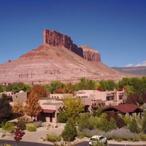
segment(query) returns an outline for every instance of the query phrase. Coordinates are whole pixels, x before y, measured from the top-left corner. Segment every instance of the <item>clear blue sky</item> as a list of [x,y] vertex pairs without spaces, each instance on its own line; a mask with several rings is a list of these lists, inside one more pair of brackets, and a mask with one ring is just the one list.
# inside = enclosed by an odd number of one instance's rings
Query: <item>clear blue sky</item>
[[14,59],[18,57],[24,53],[36,47],[42,43],[42,30],[45,28],[49,28],[54,29],[63,33],[70,35],[77,45],[86,44],[98,50],[101,54],[103,62],[111,66],[124,66],[131,63],[136,64],[142,62],[146,59],[146,0],[0,0],[0,64],[10,59]]

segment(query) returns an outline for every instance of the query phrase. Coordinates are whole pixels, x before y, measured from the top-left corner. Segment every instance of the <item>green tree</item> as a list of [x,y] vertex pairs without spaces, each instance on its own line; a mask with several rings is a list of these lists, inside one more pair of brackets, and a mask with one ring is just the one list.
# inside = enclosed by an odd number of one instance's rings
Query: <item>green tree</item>
[[66,84],[65,85],[65,93],[74,93],[75,89],[75,87],[72,83],[68,83]]
[[12,108],[10,104],[9,103],[8,97],[6,95],[2,95],[2,97],[0,97],[0,122],[1,122],[8,119],[12,114]]
[[25,91],[29,91],[31,87],[29,85],[22,83],[12,83],[14,84],[9,84],[6,86],[6,90],[9,91],[11,91],[15,93],[21,91],[21,90]]
[[6,91],[6,87],[4,85],[0,85],[0,93]]
[[66,123],[68,119],[68,117],[66,111],[65,111],[61,109],[58,114],[57,117],[57,121],[60,123]]
[[50,85],[47,85],[45,86],[48,91],[53,94],[54,93],[56,93],[57,89],[63,89],[65,85],[61,82],[59,81],[52,81]]
[[95,90],[96,88],[96,82],[92,80],[87,80],[89,79],[82,78],[79,83],[75,84],[75,88],[76,92],[78,90]]
[[146,93],[146,77],[142,77],[144,78],[124,78],[120,81],[118,83],[118,87],[120,88],[124,88],[127,94],[128,99],[127,102],[129,103],[140,104],[144,104],[142,103],[146,102],[146,97],[145,99]]
[[69,120],[65,126],[64,130],[62,134],[62,136],[65,141],[73,141],[77,135],[77,131],[75,126],[73,122],[70,120]]
[[64,111],[66,112],[68,119],[71,118],[73,118],[75,120],[78,116],[79,118],[79,114],[84,111],[84,107],[80,99],[79,98],[69,97],[65,99],[64,99],[63,103],[64,101]]
[[117,86],[115,82],[111,80],[105,80],[107,81],[103,80],[99,82],[98,89],[101,90],[106,91],[106,90],[110,91],[116,89]]

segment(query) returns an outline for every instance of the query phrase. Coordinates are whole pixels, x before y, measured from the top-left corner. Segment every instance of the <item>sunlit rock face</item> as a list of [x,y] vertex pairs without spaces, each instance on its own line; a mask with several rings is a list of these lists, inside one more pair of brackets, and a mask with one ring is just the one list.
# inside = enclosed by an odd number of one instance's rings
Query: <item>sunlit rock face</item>
[[87,46],[81,46],[81,47],[83,51],[83,58],[89,61],[98,62],[102,61],[101,60],[101,58],[99,52]]

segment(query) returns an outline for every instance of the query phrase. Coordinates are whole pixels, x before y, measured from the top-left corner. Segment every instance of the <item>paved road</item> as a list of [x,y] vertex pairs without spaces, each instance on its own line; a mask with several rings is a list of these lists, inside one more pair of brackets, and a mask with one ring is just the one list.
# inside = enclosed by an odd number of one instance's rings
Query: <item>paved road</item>
[[[89,146],[88,142],[83,142],[76,145],[77,146]],[[108,144],[108,146],[127,146],[129,145],[121,144]],[[129,146],[138,146],[138,145],[134,145],[130,144]],[[141,146],[146,146],[146,144],[144,145],[139,145]]]
[[[19,142],[21,143],[17,146],[53,146],[49,144],[47,144],[36,143],[30,142]],[[8,140],[0,140],[0,146],[3,144],[11,144],[12,146],[16,146],[16,142]]]
[[[54,145],[46,144],[36,143],[30,142],[20,142],[19,146],[52,146]],[[0,140],[0,145],[1,146],[1,144],[11,144],[12,146],[16,146],[16,142],[8,140]],[[89,146],[88,143],[89,142],[84,141],[86,142],[82,142],[75,145],[77,146]],[[107,146],[127,146],[129,145],[127,145],[123,144],[125,145],[121,144],[110,144]],[[141,146],[146,146],[146,144],[144,145],[139,145]],[[132,145],[134,146],[138,146],[138,145]],[[131,143],[129,146],[132,146]]]

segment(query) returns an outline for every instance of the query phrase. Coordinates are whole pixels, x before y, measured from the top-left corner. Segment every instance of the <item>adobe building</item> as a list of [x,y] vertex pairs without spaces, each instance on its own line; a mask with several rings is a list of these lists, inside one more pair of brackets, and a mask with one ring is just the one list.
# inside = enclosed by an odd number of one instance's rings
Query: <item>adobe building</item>
[[83,104],[86,105],[91,106],[93,104],[101,105],[106,106],[114,105],[118,105],[124,102],[126,99],[125,91],[124,90],[120,91],[116,90],[111,91],[107,91],[91,90],[80,90],[76,92],[75,91],[75,96],[78,97],[82,100]]
[[59,112],[59,110],[62,106],[63,108],[63,101],[64,99],[69,97],[74,98],[80,98],[82,102],[85,107],[85,109],[90,108],[91,108],[92,105],[112,106],[118,105],[124,102],[126,98],[124,90],[120,91],[115,90],[113,91],[107,91],[89,90],[79,90],[74,93],[74,97],[72,94],[50,94],[49,97],[42,99],[39,100],[39,103],[42,109],[42,111],[39,117],[40,120],[50,122],[57,122],[57,115]]

